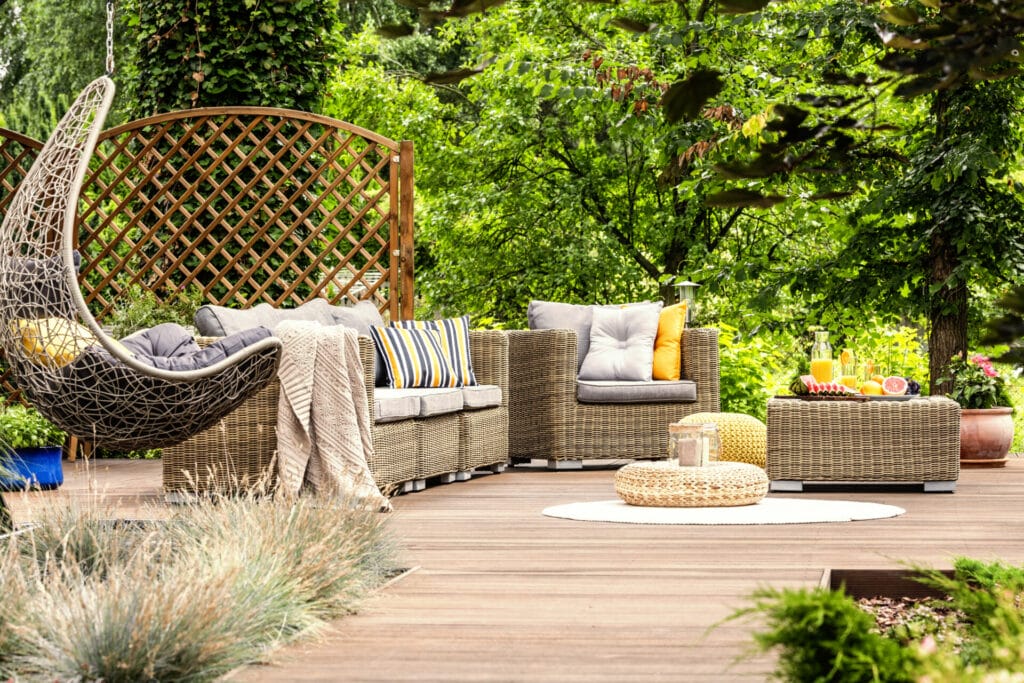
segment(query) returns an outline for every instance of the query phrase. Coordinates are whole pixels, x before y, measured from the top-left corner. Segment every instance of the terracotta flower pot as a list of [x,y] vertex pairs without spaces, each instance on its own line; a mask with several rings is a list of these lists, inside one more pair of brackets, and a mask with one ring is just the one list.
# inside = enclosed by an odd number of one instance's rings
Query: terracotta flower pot
[[961,409],[961,432],[960,459],[961,466],[972,467],[1005,467],[1008,452],[1013,439],[1014,427],[1011,408],[998,407],[989,409]]

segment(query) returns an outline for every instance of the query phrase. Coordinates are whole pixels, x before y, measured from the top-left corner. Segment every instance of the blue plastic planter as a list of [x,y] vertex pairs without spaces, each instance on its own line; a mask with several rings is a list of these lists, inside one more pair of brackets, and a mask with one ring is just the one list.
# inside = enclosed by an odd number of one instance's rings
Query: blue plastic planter
[[9,471],[12,476],[0,476],[0,490],[9,491],[23,490],[27,483],[31,488],[46,489],[55,489],[63,483],[62,458],[63,446],[53,446],[41,448],[30,448],[16,449],[12,452],[0,454],[0,463],[5,471]]

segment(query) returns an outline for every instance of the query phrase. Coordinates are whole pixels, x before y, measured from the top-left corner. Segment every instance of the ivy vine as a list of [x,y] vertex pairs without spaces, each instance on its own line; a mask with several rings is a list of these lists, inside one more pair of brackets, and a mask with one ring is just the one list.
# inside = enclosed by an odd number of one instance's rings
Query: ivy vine
[[337,5],[327,0],[188,0],[125,0],[122,4],[129,35],[136,36],[136,54],[128,76],[134,81],[132,113],[136,118],[161,112],[205,106],[268,106],[318,111],[336,53],[333,28],[337,17]]

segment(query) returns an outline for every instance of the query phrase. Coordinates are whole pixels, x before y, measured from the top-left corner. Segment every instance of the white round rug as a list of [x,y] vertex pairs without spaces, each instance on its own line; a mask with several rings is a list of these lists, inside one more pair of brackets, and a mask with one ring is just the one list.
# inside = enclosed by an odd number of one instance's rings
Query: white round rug
[[893,517],[906,513],[901,507],[876,503],[817,499],[768,497],[753,505],[733,507],[706,507],[696,508],[674,507],[647,507],[630,505],[619,499],[602,501],[564,504],[543,509],[544,516],[583,521],[612,522],[639,524],[717,525],[795,524],[810,523],[843,522]]

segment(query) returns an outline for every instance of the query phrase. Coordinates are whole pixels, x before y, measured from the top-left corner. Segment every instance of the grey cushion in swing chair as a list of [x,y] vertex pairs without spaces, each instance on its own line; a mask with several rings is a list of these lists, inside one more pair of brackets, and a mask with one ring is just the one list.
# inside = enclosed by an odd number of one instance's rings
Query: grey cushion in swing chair
[[11,202],[0,229],[0,343],[20,389],[42,414],[74,436],[111,449],[145,449],[174,445],[208,428],[274,379],[279,359],[280,341],[260,330],[245,338],[236,338],[207,354],[189,346],[176,330],[170,337],[159,337],[169,329],[140,335],[135,352],[107,336],[95,322],[78,287],[74,255],[76,209],[82,184],[114,91],[113,82],[103,76],[85,88],[62,119],[33,164]]

